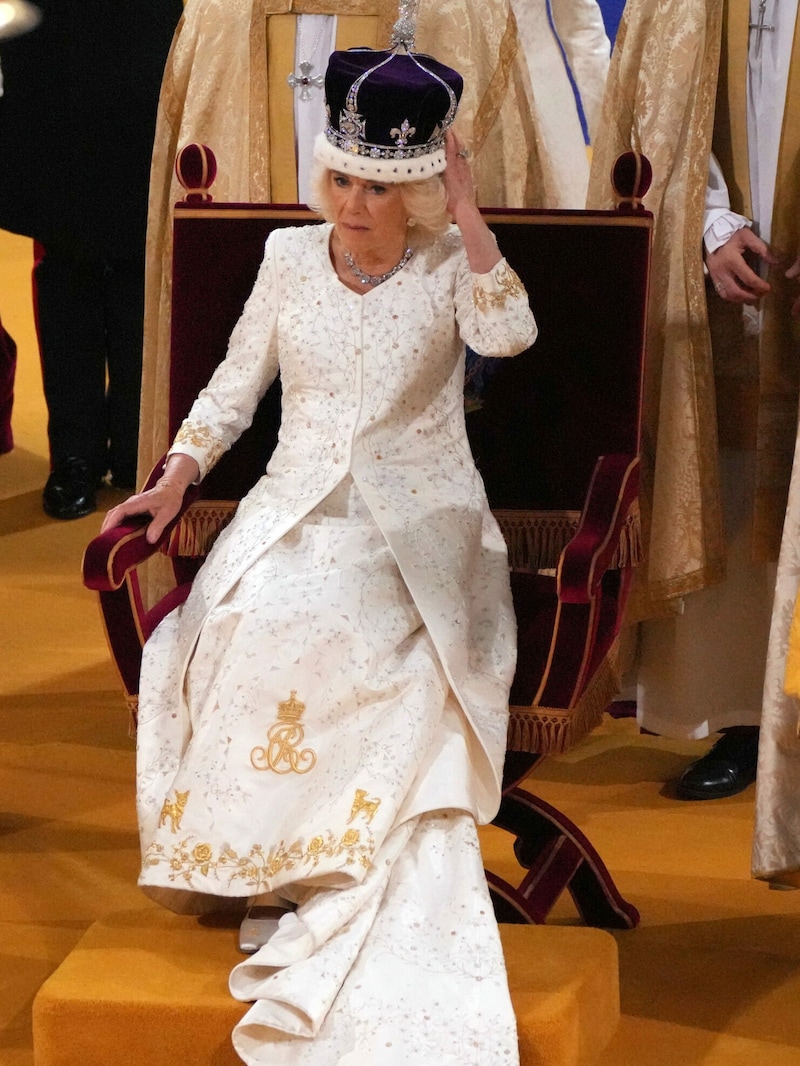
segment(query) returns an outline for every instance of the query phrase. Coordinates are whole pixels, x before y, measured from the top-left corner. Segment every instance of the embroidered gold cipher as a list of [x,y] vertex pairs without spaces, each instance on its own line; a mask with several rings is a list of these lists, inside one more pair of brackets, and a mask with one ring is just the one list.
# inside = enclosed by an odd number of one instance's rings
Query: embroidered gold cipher
[[292,690],[289,699],[278,704],[278,721],[269,728],[268,735],[268,747],[258,746],[252,749],[250,756],[252,765],[258,770],[270,769],[279,774],[294,773],[303,774],[308,772],[314,767],[317,757],[315,752],[309,748],[298,750],[304,739],[304,728],[299,722],[306,705],[296,698],[296,690]]

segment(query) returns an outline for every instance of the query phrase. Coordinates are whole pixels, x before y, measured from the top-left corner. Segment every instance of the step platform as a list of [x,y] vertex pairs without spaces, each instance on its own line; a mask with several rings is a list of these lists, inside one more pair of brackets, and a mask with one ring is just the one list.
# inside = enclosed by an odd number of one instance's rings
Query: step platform
[[[242,1066],[230,1042],[231,1030],[247,1008],[229,996],[227,981],[230,970],[242,957],[236,948],[236,930],[202,925],[194,918],[178,916],[155,907],[114,914],[93,924],[70,954],[39,990],[33,1006],[34,1063],[42,1066]],[[589,1066],[597,1060],[614,1033],[620,1017],[617,946],[611,934],[594,928],[520,925],[500,925],[512,997],[518,1021],[522,1066]]]

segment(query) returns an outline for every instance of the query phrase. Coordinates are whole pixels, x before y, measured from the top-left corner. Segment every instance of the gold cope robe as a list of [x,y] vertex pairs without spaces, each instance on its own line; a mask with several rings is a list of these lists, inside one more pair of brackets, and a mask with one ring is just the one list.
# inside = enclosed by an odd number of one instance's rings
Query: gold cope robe
[[[771,294],[765,300],[761,341],[745,339],[740,309],[706,293],[702,257],[704,197],[712,142],[728,182],[733,210],[749,216],[750,205],[746,132],[746,88],[749,0],[633,0],[626,8],[617,36],[594,154],[588,203],[591,208],[612,206],[608,175],[618,153],[633,148],[644,153],[653,165],[653,185],[643,201],[656,220],[644,404],[643,461],[649,560],[635,600],[634,616],[646,617],[669,608],[669,602],[725,577],[725,548],[721,517],[718,446],[757,449],[753,557],[758,560],[777,558],[789,481],[797,418],[798,379],[797,342],[789,326],[790,288],[783,277],[784,264],[770,271]],[[800,67],[795,36],[773,212],[772,247],[793,254],[797,247],[800,127]]]

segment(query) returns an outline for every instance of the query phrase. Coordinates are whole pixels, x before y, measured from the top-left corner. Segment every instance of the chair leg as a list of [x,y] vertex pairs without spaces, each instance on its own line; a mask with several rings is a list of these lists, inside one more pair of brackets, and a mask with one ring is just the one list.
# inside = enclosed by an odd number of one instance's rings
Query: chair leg
[[495,875],[487,874],[498,921],[542,924],[564,890],[568,888],[584,924],[602,928],[632,929],[639,924],[639,911],[620,895],[605,865],[591,843],[565,815],[523,789],[514,788],[505,795],[493,824],[516,835],[514,850],[520,865],[528,871],[516,889]]

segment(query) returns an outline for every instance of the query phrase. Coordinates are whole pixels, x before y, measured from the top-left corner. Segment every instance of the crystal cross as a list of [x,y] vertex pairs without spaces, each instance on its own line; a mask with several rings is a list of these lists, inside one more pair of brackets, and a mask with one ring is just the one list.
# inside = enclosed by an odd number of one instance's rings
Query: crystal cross
[[312,88],[322,88],[324,84],[324,79],[323,75],[311,76],[311,71],[315,65],[309,61],[299,62],[300,74],[293,73],[288,76],[287,81],[289,85],[292,89],[301,88],[300,99],[306,101],[311,99],[311,92]]
[[756,50],[760,50],[762,40],[763,32],[772,32],[776,29],[774,25],[766,25],[765,20],[767,0],[759,0],[758,21],[754,23],[749,23],[748,29],[756,31],[755,38],[755,44]]

